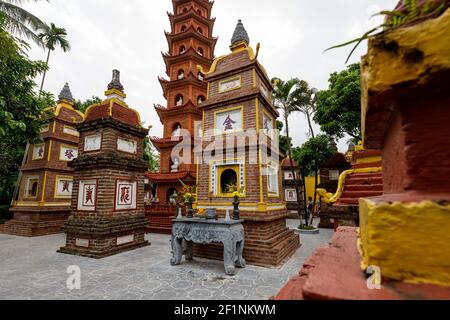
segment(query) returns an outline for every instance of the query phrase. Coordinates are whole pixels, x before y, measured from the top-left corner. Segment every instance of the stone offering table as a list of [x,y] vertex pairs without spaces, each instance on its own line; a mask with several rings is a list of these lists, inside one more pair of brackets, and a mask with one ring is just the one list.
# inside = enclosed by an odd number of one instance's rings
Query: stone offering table
[[188,218],[178,218],[173,220],[172,237],[172,244],[173,256],[171,260],[171,265],[180,265],[183,254],[183,239],[186,244],[186,251],[185,255],[187,260],[192,260],[193,254],[193,244],[223,243],[224,247],[223,257],[226,275],[235,275],[235,267],[245,268],[246,263],[242,255],[245,243],[243,220],[233,220],[229,221],[221,220],[209,220],[197,218],[190,219]]

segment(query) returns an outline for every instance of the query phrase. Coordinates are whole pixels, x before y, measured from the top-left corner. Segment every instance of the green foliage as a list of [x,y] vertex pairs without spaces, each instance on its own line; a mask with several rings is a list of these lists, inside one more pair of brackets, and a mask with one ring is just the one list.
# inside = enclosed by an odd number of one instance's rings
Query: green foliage
[[301,230],[310,231],[317,230],[317,228],[316,227],[302,224],[297,228]]
[[33,80],[39,73],[44,72],[47,68],[46,63],[29,60],[25,52],[26,48],[13,38],[5,31],[0,28],[0,143],[0,197],[3,202],[11,196],[17,176],[23,157],[26,144],[40,141],[40,129],[45,120],[45,115],[44,111],[51,96],[46,94],[40,100],[33,91],[35,84]]
[[58,27],[53,23],[49,25],[44,25],[42,28],[42,32],[40,32],[38,36],[41,41],[45,44],[46,48],[52,51],[59,47],[65,52],[69,51],[71,49],[69,41],[67,39],[67,33],[66,29]]
[[325,50],[326,51],[333,49],[344,47],[351,44],[356,43],[347,58],[346,63],[348,62],[354,52],[361,43],[366,40],[375,33],[381,30],[396,28],[413,23],[425,18],[438,16],[444,12],[450,5],[450,0],[427,0],[423,1],[413,0],[402,0],[394,11],[382,11],[375,15],[384,15],[386,19],[384,23],[366,32],[362,36],[339,45],[333,46]]
[[102,99],[96,96],[92,96],[92,98],[84,101],[78,100],[75,101],[74,106],[75,109],[82,112],[83,113],[85,113],[87,108],[92,105],[97,104],[102,102]]
[[150,173],[151,172],[159,172],[160,168],[160,162],[159,155],[155,150],[149,138],[147,136],[144,140],[144,159],[148,164]]
[[321,91],[317,93],[316,112],[314,117],[314,121],[321,126],[321,130],[330,136],[341,138],[346,134],[360,141],[361,131],[361,85],[360,64],[353,64],[348,66],[346,70],[336,73],[331,74],[329,81],[329,86],[328,90]]
[[288,138],[287,136],[281,134],[282,131],[284,126],[283,122],[279,121],[277,121],[277,128],[280,133],[279,138],[279,149],[281,153],[285,156],[287,156],[289,151],[289,147],[293,148],[292,147],[293,145],[292,142],[292,138]]
[[335,155],[336,151],[330,148],[330,137],[326,135],[319,135],[314,138],[312,138],[302,145],[301,147],[294,149],[294,159],[308,172],[313,172],[319,169],[319,167],[322,163],[330,158]]
[[21,37],[23,36],[31,40],[40,46],[45,47],[42,41],[36,33],[36,32],[45,27],[45,25],[40,19],[29,12],[25,10],[19,6],[24,2],[36,2],[42,0],[0,0],[0,13],[4,22],[4,29],[12,34]]
[[[47,66],[49,63],[50,55],[51,51],[52,51],[59,47],[65,52],[69,51],[71,49],[69,41],[67,39],[67,33],[65,29],[58,27],[53,23],[49,24],[51,25],[46,25],[42,28],[42,32],[38,34],[39,39],[43,42],[48,50],[47,61],[46,59]],[[44,86],[46,76],[46,72],[45,70],[42,80],[40,90],[40,94],[42,93]]]

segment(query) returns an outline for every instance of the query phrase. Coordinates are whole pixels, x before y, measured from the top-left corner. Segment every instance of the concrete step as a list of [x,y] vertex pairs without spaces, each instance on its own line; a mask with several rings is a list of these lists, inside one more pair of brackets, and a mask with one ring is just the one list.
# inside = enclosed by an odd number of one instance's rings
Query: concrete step
[[383,185],[381,184],[371,184],[367,185],[345,185],[344,188],[344,192],[351,191],[378,191],[382,192],[383,190]]

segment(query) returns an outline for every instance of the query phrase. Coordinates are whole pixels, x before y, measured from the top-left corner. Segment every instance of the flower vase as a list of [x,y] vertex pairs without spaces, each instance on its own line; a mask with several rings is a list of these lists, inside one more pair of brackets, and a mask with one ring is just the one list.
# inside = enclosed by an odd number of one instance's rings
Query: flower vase
[[193,203],[188,202],[186,205],[187,207],[187,218],[193,218]]
[[234,201],[236,202],[233,202],[234,209],[233,210],[233,220],[240,220],[240,213],[239,206],[240,202],[238,201]]

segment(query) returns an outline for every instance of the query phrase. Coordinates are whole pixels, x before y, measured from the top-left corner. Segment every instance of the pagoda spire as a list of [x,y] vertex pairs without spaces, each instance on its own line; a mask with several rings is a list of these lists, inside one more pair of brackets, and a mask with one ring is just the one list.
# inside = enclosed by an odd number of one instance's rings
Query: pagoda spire
[[70,88],[68,83],[66,82],[63,88],[58,97],[59,101],[59,102],[64,101],[71,103],[75,102],[74,101]]
[[247,47],[250,43],[250,39],[248,35],[247,31],[246,31],[241,19],[239,19],[237,24],[233,35],[231,40],[231,44],[230,48],[232,49],[237,48],[243,46]]
[[107,91],[105,93],[107,99],[115,98],[123,102],[126,96],[124,92],[124,88],[120,80],[120,71],[115,69],[114,69],[112,73],[112,79],[110,83],[109,83],[107,87]]

